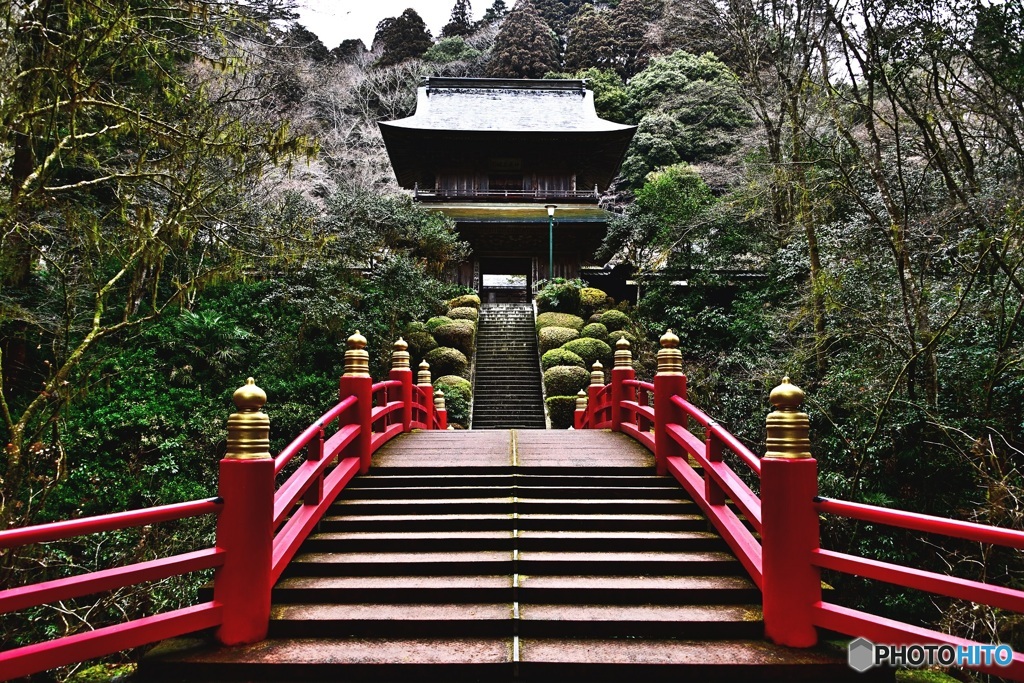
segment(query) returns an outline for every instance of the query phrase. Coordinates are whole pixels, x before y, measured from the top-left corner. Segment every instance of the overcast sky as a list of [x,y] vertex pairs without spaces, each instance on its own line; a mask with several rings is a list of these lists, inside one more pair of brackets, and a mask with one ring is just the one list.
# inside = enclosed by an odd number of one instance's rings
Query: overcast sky
[[[338,46],[342,40],[350,38],[361,38],[369,49],[371,45],[377,23],[387,17],[395,17],[411,6],[423,19],[432,35],[436,38],[441,29],[449,20],[454,0],[299,0],[299,22],[318,36],[328,49]],[[492,0],[477,0],[471,4],[475,19],[479,19],[485,9],[490,6]]]

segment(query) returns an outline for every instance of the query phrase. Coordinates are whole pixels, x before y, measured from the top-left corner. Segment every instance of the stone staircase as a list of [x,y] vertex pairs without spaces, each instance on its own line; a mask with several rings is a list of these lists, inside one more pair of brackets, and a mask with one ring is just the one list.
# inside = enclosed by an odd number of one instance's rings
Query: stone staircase
[[[761,640],[760,593],[674,480],[650,475],[650,468],[623,465],[619,435],[589,433],[586,442],[557,444],[521,433],[546,462],[561,458],[565,465],[535,465],[517,456],[517,432],[511,432],[503,455],[497,439],[471,439],[493,463],[511,453],[512,465],[450,464],[458,455],[425,460],[457,436],[436,436],[411,465],[376,466],[350,484],[275,588],[270,638],[255,645],[220,649],[200,638],[171,640],[151,652],[140,668],[141,680],[186,681],[429,680],[532,681],[619,680],[788,681],[862,680],[841,659],[816,652],[777,647]],[[609,464],[580,467],[575,459],[593,456],[595,443],[605,444]]]
[[544,429],[546,425],[542,399],[541,382],[532,304],[483,304],[478,324],[472,429]]

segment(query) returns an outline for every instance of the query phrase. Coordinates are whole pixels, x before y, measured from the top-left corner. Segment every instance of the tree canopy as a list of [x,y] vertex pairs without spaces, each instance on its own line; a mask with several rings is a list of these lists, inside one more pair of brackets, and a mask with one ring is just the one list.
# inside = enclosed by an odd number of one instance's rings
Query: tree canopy
[[378,23],[372,46],[374,52],[380,51],[380,56],[377,62],[377,66],[387,66],[397,64],[408,59],[419,57],[432,45],[431,35],[424,21],[414,9],[408,8],[397,17],[385,18]]
[[540,16],[530,0],[521,0],[504,21],[496,38],[487,71],[487,76],[509,78],[540,78],[550,71],[557,71],[559,66],[559,54],[555,36],[551,29]]

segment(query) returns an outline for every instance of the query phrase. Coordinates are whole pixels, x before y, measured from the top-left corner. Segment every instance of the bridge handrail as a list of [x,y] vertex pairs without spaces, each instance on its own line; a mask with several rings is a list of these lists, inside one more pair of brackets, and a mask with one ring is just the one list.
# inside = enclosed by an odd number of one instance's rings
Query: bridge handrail
[[[23,610],[52,602],[215,568],[213,601],[0,652],[0,680],[7,680],[214,627],[218,640],[227,645],[257,642],[266,636],[270,613],[270,589],[310,532],[353,476],[368,471],[372,454],[389,439],[414,427],[414,413],[424,418],[415,426],[425,429],[446,429],[448,418],[441,399],[435,401],[427,368],[421,367],[422,386],[414,385],[404,341],[396,342],[391,378],[375,385],[367,372],[366,340],[358,332],[349,339],[345,374],[340,381],[341,400],[274,457],[269,455],[269,419],[261,411],[267,396],[251,380],[234,395],[239,411],[228,420],[228,452],[220,464],[219,497],[0,531],[0,550],[210,514],[217,515],[217,539],[215,547],[0,591],[0,613]],[[304,447],[306,459],[277,488],[275,479]],[[384,392],[385,406],[373,406],[374,394]],[[381,431],[373,432],[373,421],[385,421]],[[336,421],[337,429],[328,437],[325,430]]]
[[[920,569],[821,549],[817,516],[826,514],[1010,548],[1024,549],[1024,532],[863,504],[817,497],[817,462],[811,457],[807,414],[797,412],[804,393],[786,380],[770,396],[776,410],[768,416],[768,450],[762,460],[717,422],[688,401],[677,337],[669,331],[662,339],[658,373],[653,384],[636,381],[626,340],[620,340],[609,384],[590,387],[577,401],[576,429],[608,428],[631,436],[654,453],[658,473],[674,475],[716,527],[761,591],[766,638],[790,647],[810,647],[817,642],[819,628],[890,644],[929,643],[960,645],[986,645],[822,601],[819,570],[826,569],[1024,614],[1024,591],[978,581],[969,581]],[[966,667],[1024,681],[1024,654],[1014,653],[1008,667],[980,663]],[[724,452],[732,452],[760,478],[760,497],[723,460]],[[704,440],[688,430],[689,419],[704,429]],[[607,412],[611,418],[604,425],[596,417]],[[650,391],[654,409],[645,406]],[[691,462],[704,472],[702,477]]]

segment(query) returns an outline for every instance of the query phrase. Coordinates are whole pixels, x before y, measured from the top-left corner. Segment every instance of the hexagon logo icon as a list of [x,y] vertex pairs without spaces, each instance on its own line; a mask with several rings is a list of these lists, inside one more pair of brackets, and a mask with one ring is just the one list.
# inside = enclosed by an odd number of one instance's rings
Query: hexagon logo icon
[[863,637],[859,637],[849,643],[848,650],[848,663],[851,668],[858,672],[862,673],[874,666],[874,644]]

